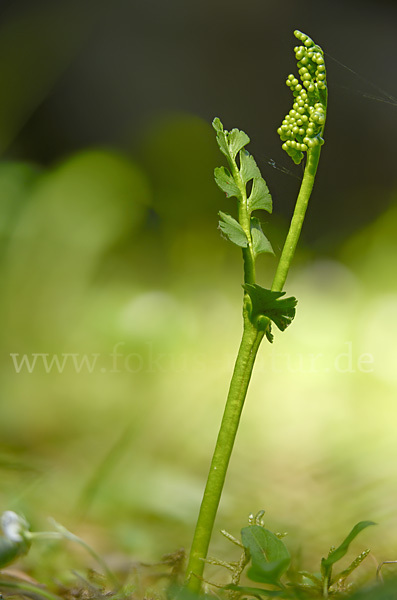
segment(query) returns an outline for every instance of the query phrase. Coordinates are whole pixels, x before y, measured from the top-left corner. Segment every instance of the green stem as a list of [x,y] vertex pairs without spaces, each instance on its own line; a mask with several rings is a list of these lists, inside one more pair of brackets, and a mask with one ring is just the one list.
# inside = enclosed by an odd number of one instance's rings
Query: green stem
[[[201,589],[202,578],[209,545],[229,463],[257,352],[264,335],[264,331],[258,331],[248,318],[247,310],[244,303],[244,330],[234,369],[224,412],[211,464],[197,522],[188,563],[186,587],[192,592],[199,593]],[[242,179],[237,163],[234,159],[230,159],[231,171],[240,191],[241,197],[239,204],[239,222],[246,234],[249,245],[243,249],[244,273],[244,283],[255,284],[255,261],[250,226],[250,214],[245,184]]]
[[245,317],[244,330],[231,382],[228,396],[209,472],[191,549],[187,571],[187,582],[186,586],[191,592],[200,593],[205,562],[216,515],[223,488],[227,470],[241,416],[242,411],[257,352],[264,333],[259,331]]
[[238,210],[238,219],[241,226],[245,232],[248,242],[248,246],[242,250],[243,254],[244,274],[244,282],[247,283],[254,284],[256,279],[255,268],[255,258],[252,241],[250,213],[248,207],[248,201],[246,187],[241,177],[240,171],[235,160],[230,160],[230,166],[235,181],[240,191],[241,197]]
[[306,211],[312,190],[319,161],[321,149],[319,145],[314,148],[309,150],[307,154],[307,160],[303,178],[289,230],[276,271],[272,286],[272,291],[282,291],[285,283],[294,254],[300,235]]
[[324,598],[328,599],[329,595],[328,593],[329,589],[329,576],[328,576],[324,578],[323,585],[323,598]]

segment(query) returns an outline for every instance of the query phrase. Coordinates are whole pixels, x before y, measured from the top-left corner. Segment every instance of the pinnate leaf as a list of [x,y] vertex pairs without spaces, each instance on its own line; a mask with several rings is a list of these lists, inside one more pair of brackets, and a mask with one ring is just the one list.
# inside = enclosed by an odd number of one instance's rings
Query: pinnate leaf
[[251,180],[255,178],[260,178],[261,174],[259,169],[253,156],[249,152],[245,150],[240,150],[240,173],[242,179],[245,185]]
[[251,193],[248,199],[248,204],[249,212],[256,210],[261,209],[265,210],[270,213],[272,212],[272,201],[270,193],[266,183],[262,177],[257,177],[253,179],[253,184],[252,188]]
[[218,145],[221,151],[225,156],[229,158],[229,152],[227,142],[226,132],[224,130],[223,125],[219,118],[216,117],[213,121],[212,124],[217,134],[216,137]]
[[261,226],[259,219],[255,217],[251,217],[251,234],[253,246],[254,254],[256,256],[262,253],[269,253],[274,254],[273,249],[269,241],[263,232]]
[[241,247],[248,247],[248,240],[246,235],[240,224],[234,218],[227,214],[222,212],[218,213],[221,218],[219,222],[219,227],[224,235],[232,242],[237,245]]
[[287,570],[290,563],[290,555],[284,543],[275,534],[261,526],[257,525],[252,525],[242,529],[241,534],[242,542],[244,546],[250,553],[252,565],[247,572],[248,577],[253,581],[277,585],[282,574]]
[[213,120],[212,125],[214,129],[217,133],[221,131],[223,131],[223,125],[219,118],[217,117],[216,116]]
[[231,197],[236,196],[240,201],[241,197],[241,194],[235,182],[233,177],[228,169],[224,167],[217,167],[214,171],[215,180],[220,189],[225,192],[227,197]]
[[[272,201],[270,193],[253,156],[243,147],[251,141],[245,132],[235,129],[230,131],[225,130],[222,123],[218,117],[213,120],[213,127],[217,134],[217,139],[218,145],[222,153],[227,157],[230,169],[230,171],[223,167],[215,169],[215,178],[217,185],[229,196],[236,196],[240,202],[242,199],[241,191],[242,183],[245,187],[252,179],[252,189],[247,204],[249,214],[255,210],[262,209],[272,213]],[[239,152],[240,164],[239,173],[232,174],[236,168],[236,157]]]
[[237,129],[234,129],[230,131],[225,130],[222,123],[219,118],[215,118],[212,123],[213,127],[217,133],[217,142],[222,153],[227,157],[229,161],[234,161],[238,153],[244,146],[250,142],[250,139],[246,133]]
[[263,288],[256,284],[245,284],[243,287],[251,298],[252,306],[251,320],[257,322],[258,317],[266,317],[273,321],[280,330],[284,331],[292,321],[295,316],[297,300],[293,297],[281,299],[285,292],[278,292]]
[[228,144],[230,153],[234,160],[236,156],[241,149],[250,142],[250,139],[246,133],[238,129],[234,129],[229,132],[227,136],[228,140]]

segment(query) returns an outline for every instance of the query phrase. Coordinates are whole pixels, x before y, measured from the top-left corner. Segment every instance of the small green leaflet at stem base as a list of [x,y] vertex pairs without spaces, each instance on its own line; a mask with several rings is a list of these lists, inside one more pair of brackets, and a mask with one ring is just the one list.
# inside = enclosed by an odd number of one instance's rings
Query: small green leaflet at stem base
[[275,534],[261,526],[257,525],[252,525],[242,529],[241,534],[242,542],[244,546],[250,553],[252,565],[247,572],[247,576],[253,581],[277,585],[279,585],[280,576],[288,569],[290,562],[290,554],[284,543]]
[[251,234],[253,246],[255,257],[262,253],[270,253],[274,255],[273,249],[269,241],[266,237],[262,230],[261,225],[259,219],[255,217],[251,217]]
[[241,193],[236,184],[233,177],[227,168],[223,167],[217,167],[214,171],[215,182],[222,191],[225,192],[227,197],[235,197],[239,200],[241,200]]
[[228,239],[236,245],[244,248],[248,246],[248,240],[246,235],[240,224],[234,218],[227,214],[220,211],[218,214],[222,218],[219,222],[219,227],[222,232],[226,237]]
[[[252,306],[250,317],[251,322],[256,326],[260,325],[261,321],[265,321],[265,326],[267,329],[268,325],[263,317],[269,319],[274,322],[280,331],[284,331],[292,321],[295,316],[297,301],[295,297],[291,297],[280,299],[286,292],[278,292],[263,288],[256,284],[246,284],[242,286],[248,294],[251,300]],[[272,342],[273,337],[269,331],[268,341]]]

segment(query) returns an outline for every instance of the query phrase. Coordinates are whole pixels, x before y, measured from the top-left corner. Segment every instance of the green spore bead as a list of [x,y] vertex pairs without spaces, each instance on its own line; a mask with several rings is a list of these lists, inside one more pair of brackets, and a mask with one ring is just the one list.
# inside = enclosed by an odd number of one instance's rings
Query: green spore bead
[[282,147],[297,164],[303,159],[303,153],[323,143],[322,132],[325,125],[327,94],[326,72],[323,51],[309,36],[297,30],[293,33],[302,45],[295,46],[294,51],[298,69],[299,79],[293,74],[288,75],[286,83],[291,90],[294,99],[292,108],[283,121],[277,131],[283,143]]

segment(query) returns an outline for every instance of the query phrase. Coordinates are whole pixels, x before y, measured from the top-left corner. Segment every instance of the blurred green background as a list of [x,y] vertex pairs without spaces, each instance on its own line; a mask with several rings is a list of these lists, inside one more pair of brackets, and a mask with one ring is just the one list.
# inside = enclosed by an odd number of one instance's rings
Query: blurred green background
[[[360,548],[370,545],[377,560],[396,558],[397,512],[396,426],[397,358],[397,187],[395,161],[397,88],[394,2],[278,2],[274,1],[218,2],[23,2],[19,0],[0,4],[0,134],[2,157],[0,166],[1,380],[0,431],[0,508],[22,511],[36,529],[46,529],[49,515],[85,538],[106,556],[119,555],[126,560],[157,560],[163,553],[189,546],[241,332],[241,297],[242,263],[239,250],[222,240],[217,229],[217,211],[234,209],[213,183],[213,168],[222,163],[210,122],[218,114],[227,128],[238,127],[250,134],[252,150],[274,197],[274,215],[266,217],[265,230],[279,255],[302,173],[281,150],[276,130],[291,102],[284,80],[294,68],[294,28],[308,32],[327,52],[330,100],[325,146],[307,222],[286,291],[299,299],[297,318],[287,332],[261,348],[216,524],[236,535],[250,512],[266,509],[268,527],[289,532],[288,543],[309,568],[360,519],[375,519],[379,526],[363,534]],[[274,258],[259,258],[259,283],[269,286],[275,267]],[[233,548],[215,532],[211,554],[233,557]],[[42,545],[26,559],[37,566],[49,549]]]

